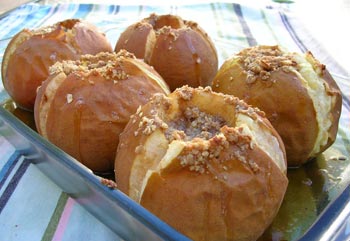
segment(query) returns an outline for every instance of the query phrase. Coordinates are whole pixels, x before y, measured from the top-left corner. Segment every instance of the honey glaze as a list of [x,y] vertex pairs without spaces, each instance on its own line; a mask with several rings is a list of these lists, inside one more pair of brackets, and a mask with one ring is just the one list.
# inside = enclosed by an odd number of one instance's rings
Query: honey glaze
[[301,238],[327,206],[331,204],[335,199],[346,187],[350,182],[350,173],[349,158],[342,154],[339,150],[334,147],[330,148],[313,160],[301,167],[288,169],[288,174],[289,183],[285,197],[280,209],[276,217],[271,225],[259,239],[259,241],[280,241],[284,240],[293,241]]

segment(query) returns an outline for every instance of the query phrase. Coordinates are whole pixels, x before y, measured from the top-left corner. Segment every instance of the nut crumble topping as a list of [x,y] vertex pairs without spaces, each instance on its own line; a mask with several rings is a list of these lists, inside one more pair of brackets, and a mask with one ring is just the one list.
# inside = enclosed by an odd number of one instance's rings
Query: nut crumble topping
[[[228,127],[226,122],[222,117],[211,115],[202,111],[197,107],[188,107],[183,110],[182,116],[167,123],[168,127],[165,131],[165,136],[170,142],[174,140],[180,140],[186,142],[186,145],[179,157],[180,164],[184,167],[188,167],[190,171],[196,172],[200,174],[208,173],[212,162],[220,162],[224,171],[229,171],[229,165],[225,164],[226,161],[235,159],[248,166],[253,172],[257,172],[260,169],[254,161],[247,159],[246,152],[253,149],[254,147],[251,137],[247,135],[243,134],[243,128],[239,127]],[[225,180],[224,176],[218,178]],[[250,111],[255,111],[252,107]],[[221,154],[223,153],[230,153],[228,154]]]
[[290,71],[290,68],[297,68],[297,63],[294,59],[292,54],[284,51],[278,46],[256,46],[254,47],[248,48],[241,51],[238,55],[239,61],[242,65],[247,75],[247,79],[246,82],[250,84],[255,82],[257,79],[275,81],[271,79],[271,72],[281,69],[286,72]]
[[65,20],[57,23],[39,28],[32,31],[34,35],[45,35],[51,33],[57,29],[61,29],[65,32],[71,31],[75,24],[80,22],[80,20],[76,19],[68,19],[70,20]]
[[81,56],[79,60],[66,60],[59,62],[57,62],[49,68],[50,75],[63,72],[67,75],[77,71],[81,75],[85,75],[92,74],[96,75],[100,74],[101,75],[108,80],[113,80],[114,84],[118,83],[118,80],[124,80],[129,78],[129,75],[123,70],[122,63],[126,58],[132,58],[136,59],[134,55],[122,49],[119,53],[111,53],[103,52],[96,55],[91,55],[87,54]]
[[177,92],[179,96],[180,97],[184,100],[190,100],[192,98],[193,92],[192,94],[193,90],[193,89],[187,86],[185,86],[181,87],[181,88],[177,90]]
[[[253,160],[247,159],[246,153],[248,149],[252,149],[251,141],[251,137],[243,134],[241,128],[238,128],[223,126],[220,133],[207,140],[199,139],[195,139],[191,142],[187,142],[187,144],[179,157],[180,163],[183,167],[188,167],[190,171],[193,171],[202,174],[207,173],[207,170],[211,168],[212,163],[219,163],[221,169],[225,172],[229,171],[230,167],[228,161],[234,159],[239,161],[248,166],[253,172],[259,172],[259,167]],[[227,181],[227,176],[224,174],[219,177]],[[218,175],[213,178],[219,179]]]
[[201,174],[205,173],[206,169],[208,168],[210,159],[219,159],[220,153],[223,149],[228,147],[228,143],[223,136],[218,135],[208,141],[204,142],[198,141],[189,142],[179,157],[180,163],[183,167],[188,167],[190,171],[194,171]]
[[168,128],[168,126],[156,113],[151,117],[143,116],[143,112],[140,110],[138,110],[136,115],[138,115],[141,119],[139,123],[138,124],[138,128],[134,133],[135,137],[136,136],[141,133],[145,135],[149,135],[153,133],[157,128],[166,129]]

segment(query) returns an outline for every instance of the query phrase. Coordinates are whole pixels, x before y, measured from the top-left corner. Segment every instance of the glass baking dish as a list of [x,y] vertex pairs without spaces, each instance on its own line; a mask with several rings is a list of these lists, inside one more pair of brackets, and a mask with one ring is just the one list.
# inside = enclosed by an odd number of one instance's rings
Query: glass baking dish
[[[7,100],[0,108],[0,135],[5,137],[16,149],[66,193],[73,198],[87,210],[119,236],[126,240],[190,240],[166,224],[119,191],[108,187],[100,181],[105,178],[94,173],[58,148],[43,138],[34,131],[35,127],[32,113],[16,108],[12,100]],[[308,164],[301,168],[288,170],[288,175],[290,182],[283,204],[274,222],[271,226],[259,240],[282,240],[286,237],[290,240],[310,241],[315,240],[346,240],[349,234],[350,214],[350,201],[349,168],[345,168],[345,160],[334,160],[336,151],[332,148],[313,162]],[[342,178],[335,178],[335,169]],[[342,181],[335,186],[334,181]]]
[[[16,107],[4,91],[0,97],[0,135],[4,136],[16,149],[36,166],[65,192],[79,203],[98,219],[125,240],[187,240],[187,238],[153,215],[118,190],[112,189],[101,183],[104,177],[99,176],[53,145],[35,132],[35,126],[32,113],[24,111]],[[271,226],[259,240],[344,240],[349,234],[350,189],[349,140],[348,136],[349,118],[349,106],[343,106],[338,137],[334,145],[313,161],[300,168],[288,169],[288,177],[290,181],[285,199],[279,212]],[[129,11],[141,10],[136,6],[125,7],[120,21],[116,23],[119,29],[113,25],[109,25],[104,29],[113,42],[121,29],[125,27],[131,20],[125,18]],[[217,46],[221,60],[227,57],[229,52],[234,52],[243,46],[229,44],[220,33],[212,33]],[[343,90],[349,89],[350,83],[348,77],[334,74],[335,79]],[[189,16],[205,9],[202,5],[195,5],[194,8],[186,6],[183,11]],[[163,5],[161,8],[151,7],[146,11],[166,11]],[[219,7],[212,4],[209,8]],[[217,5],[221,7],[227,5]],[[86,7],[91,5],[82,5]]]

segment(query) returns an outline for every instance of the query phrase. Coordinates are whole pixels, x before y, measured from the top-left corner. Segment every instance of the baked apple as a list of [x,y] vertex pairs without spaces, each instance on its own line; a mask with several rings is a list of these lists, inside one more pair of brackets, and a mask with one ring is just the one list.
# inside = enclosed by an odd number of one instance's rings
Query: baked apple
[[29,110],[33,110],[37,89],[41,84],[49,75],[49,67],[57,61],[72,59],[78,59],[81,54],[96,54],[100,52],[112,52],[112,46],[104,35],[93,24],[77,19],[69,19],[49,26],[34,30],[24,29],[15,35],[8,45],[3,56],[2,69],[2,78],[5,89],[19,107]]
[[337,132],[342,103],[342,97],[338,86],[323,64],[318,61],[309,51],[304,54],[291,52],[279,46],[257,46],[245,49],[226,60],[220,68],[213,82],[212,88],[216,91],[237,96],[249,104],[257,107],[266,113],[267,117],[280,135],[285,145],[287,156],[288,166],[299,166],[315,157],[324,151],[335,141]]
[[154,67],[167,83],[172,91],[184,85],[188,85],[193,87],[204,86],[209,86],[218,69],[218,59],[216,49],[208,34],[195,22],[184,20],[179,16],[173,15],[161,15],[151,14],[149,17],[131,25],[120,35],[115,47],[115,52],[121,49],[125,49],[135,54],[137,58],[142,58],[147,63]]
[[34,110],[36,127],[40,134],[54,144],[72,156],[92,170],[99,173],[113,172],[115,156],[120,134],[129,120],[130,116],[135,113],[138,107],[146,103],[153,94],[157,93],[168,94],[169,90],[161,76],[152,68],[125,50],[118,53],[100,53],[96,55],[82,55],[79,60],[58,62],[50,67],[50,75],[39,89]]
[[115,177],[119,189],[183,234],[194,240],[256,240],[270,224],[278,211],[284,196],[288,182],[286,175],[286,159],[284,146],[282,140],[261,111],[232,96],[213,92],[210,87],[191,88],[185,85],[167,96],[163,94],[156,94],[133,115],[121,135],[115,162]]

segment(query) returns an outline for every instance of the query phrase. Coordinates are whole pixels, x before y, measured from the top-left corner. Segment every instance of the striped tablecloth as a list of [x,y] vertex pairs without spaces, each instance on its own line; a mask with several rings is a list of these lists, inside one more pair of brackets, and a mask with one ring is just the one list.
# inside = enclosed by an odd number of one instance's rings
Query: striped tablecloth
[[[163,14],[167,13],[178,14],[185,19],[197,21],[215,41],[219,56],[220,66],[226,58],[243,48],[258,44],[281,45],[292,51],[304,52],[310,49],[315,57],[325,64],[335,78],[343,93],[343,106],[338,137],[332,148],[345,158],[345,162],[349,162],[350,150],[350,100],[350,76],[342,64],[337,62],[336,56],[330,54],[326,46],[314,39],[293,12],[293,5],[272,3],[257,7],[235,3],[210,3],[183,5],[152,5],[146,6],[130,5],[74,4],[48,4],[32,3],[24,5],[5,15],[0,18],[0,59],[11,37],[23,28],[36,28],[70,18],[82,18],[93,23],[105,32],[113,47],[116,42],[120,33],[129,25],[152,13]],[[25,158],[7,138],[6,132],[0,129],[0,240],[119,240],[119,237],[83,208],[73,199],[66,194],[34,165],[28,163]],[[7,100],[8,96],[0,82],[0,102]],[[296,240],[296,236],[290,235],[287,239]]]
[[13,240],[19,241],[40,240],[121,240],[118,236],[78,204],[75,200],[71,198],[41,172],[35,165],[30,162],[7,141],[5,137],[0,136],[0,240],[8,241]]

